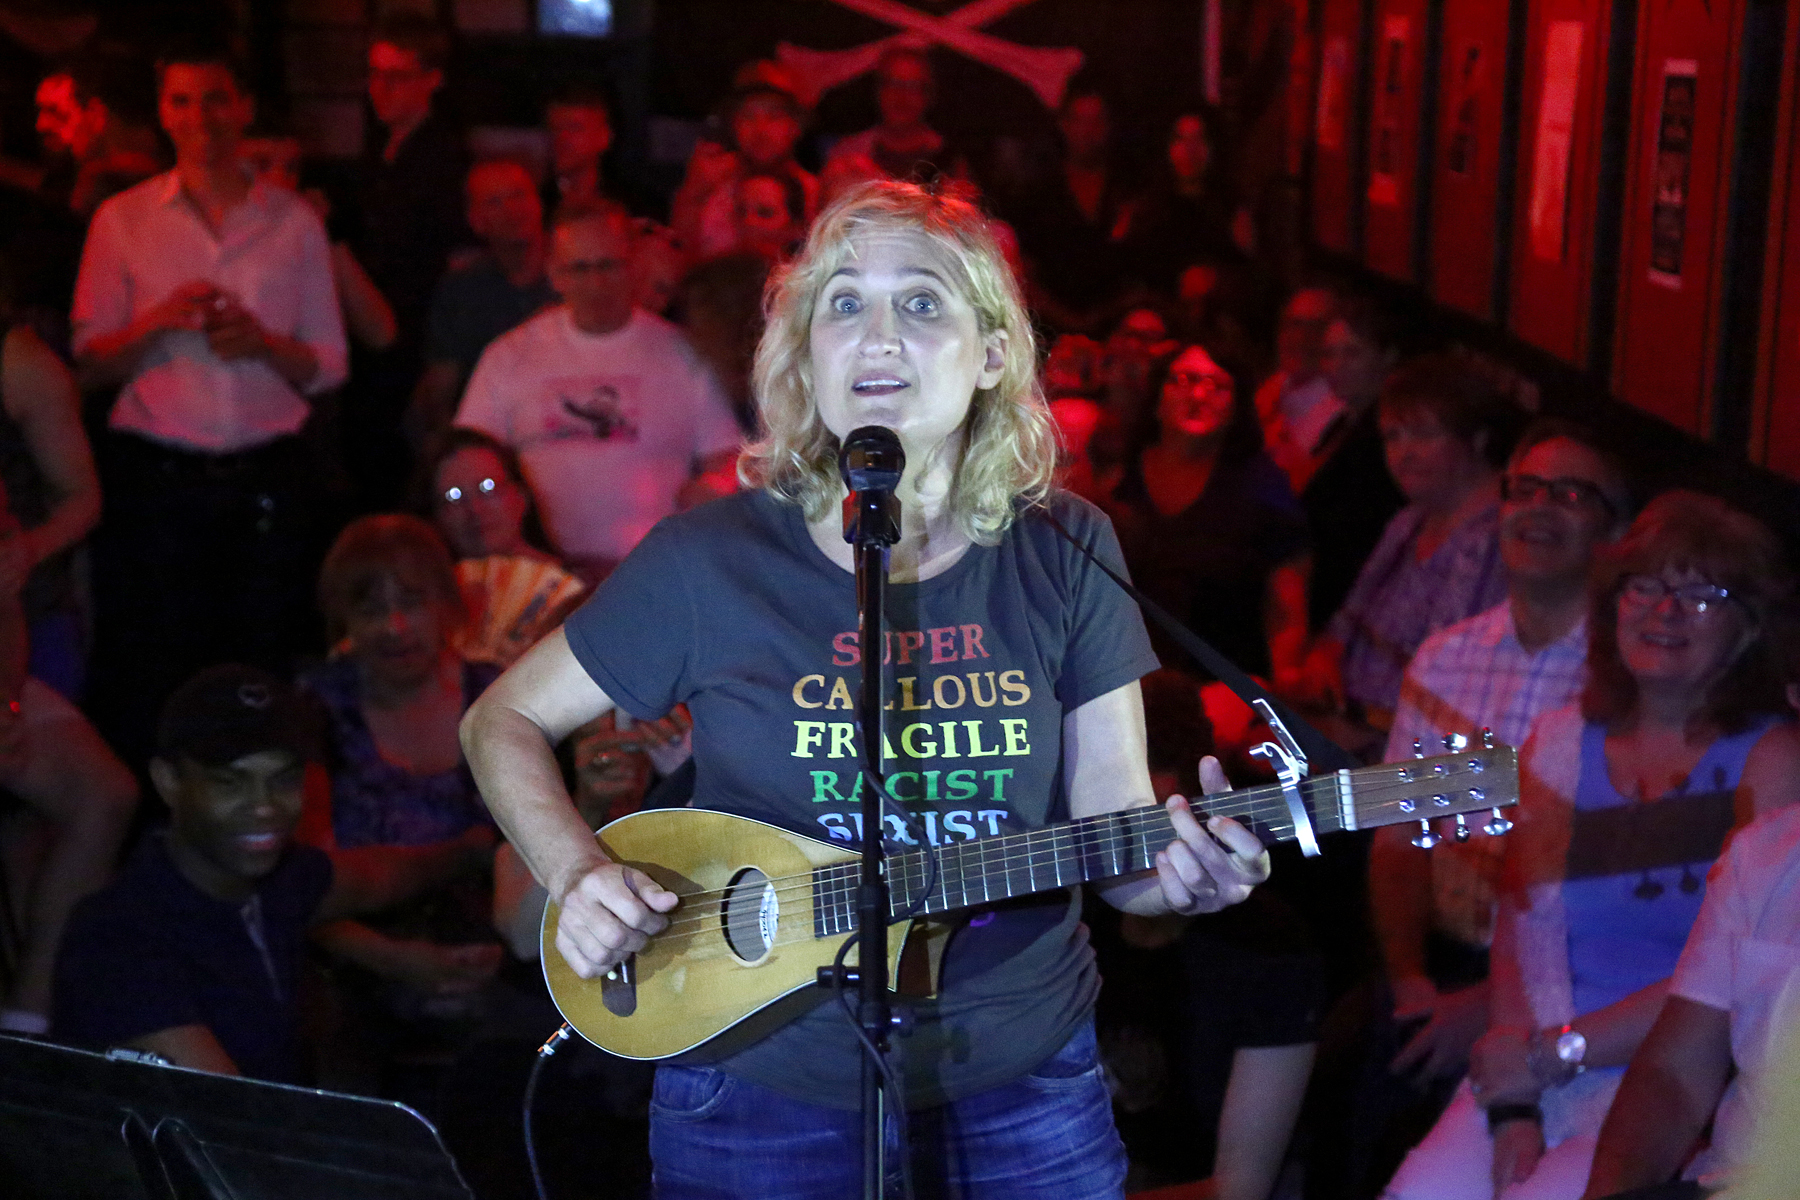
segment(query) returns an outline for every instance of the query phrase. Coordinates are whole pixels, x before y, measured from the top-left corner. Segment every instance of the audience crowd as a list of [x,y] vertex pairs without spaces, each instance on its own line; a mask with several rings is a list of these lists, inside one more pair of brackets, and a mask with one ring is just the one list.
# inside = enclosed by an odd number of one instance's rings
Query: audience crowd
[[[1403,763],[1484,731],[1521,751],[1521,793],[1507,837],[1474,836],[1447,818],[1330,839],[1331,868],[1287,857],[1249,903],[1211,917],[1148,920],[1093,905],[1103,1051],[1138,1184],[1205,1178],[1220,1199],[1691,1196],[1780,1176],[1800,1018],[1800,652],[1789,558],[1771,530],[1722,500],[1682,489],[1653,497],[1594,429],[1538,413],[1515,377],[1466,348],[1422,347],[1391,311],[1340,281],[1290,276],[1260,240],[1216,112],[1198,105],[1176,115],[1154,170],[1131,169],[1104,92],[1076,78],[1043,161],[997,167],[934,128],[931,56],[902,45],[878,61],[876,125],[828,143],[778,63],[745,66],[669,196],[617,167],[613,104],[594,82],[557,88],[541,110],[548,161],[478,156],[439,105],[451,43],[430,21],[400,16],[377,28],[368,53],[369,144],[349,177],[319,171],[288,129],[259,120],[235,60],[202,43],[146,58],[103,46],[49,69],[36,92],[43,161],[7,164],[0,280],[0,1030],[87,1047],[132,1046],[184,1066],[404,1099],[434,1115],[483,1198],[527,1194],[514,1113],[531,1049],[558,1021],[536,966],[545,894],[495,832],[460,751],[458,721],[494,677],[570,613],[661,518],[737,489],[736,455],[758,426],[749,377],[765,286],[830,199],[864,179],[903,178],[981,201],[1049,336],[1042,385],[1059,429],[1063,484],[1110,515],[1137,584],[1364,763]],[[645,1195],[646,1068],[583,1047],[560,1059],[541,1128],[548,1169],[598,1195]],[[1165,668],[1143,683],[1158,789],[1189,793],[1201,754],[1219,754],[1240,784],[1267,773],[1247,752],[1269,732],[1199,664],[1153,630]],[[680,709],[650,724],[609,713],[562,748],[570,790],[590,825],[682,799],[688,720]]]

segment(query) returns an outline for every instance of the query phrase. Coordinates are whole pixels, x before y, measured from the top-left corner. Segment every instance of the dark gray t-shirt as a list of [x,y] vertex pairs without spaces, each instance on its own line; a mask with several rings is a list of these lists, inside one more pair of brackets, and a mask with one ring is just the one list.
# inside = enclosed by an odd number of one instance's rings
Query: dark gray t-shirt
[[[853,578],[814,546],[799,509],[761,492],[746,492],[661,522],[565,626],[570,646],[597,684],[632,716],[650,720],[685,702],[694,716],[695,806],[728,811],[848,846],[859,837],[855,711],[860,666]],[[887,779],[930,840],[956,842],[1024,831],[1069,818],[1060,763],[1063,715],[1157,667],[1137,606],[1037,514],[1025,513],[994,547],[975,546],[947,572],[922,583],[890,588],[886,656],[891,665]],[[1087,1013],[1098,985],[1075,894],[975,915],[948,944],[936,1001],[917,1005],[918,1028],[899,1042],[913,1104],[935,1104],[1006,1082],[1027,1072],[1059,1047]],[[857,1107],[859,1069],[852,1032],[840,1011],[826,1004],[719,1063],[724,1069],[799,1098],[844,1108]],[[1051,503],[1059,520],[1113,568],[1124,569],[1107,519],[1087,502],[1059,493]],[[888,818],[890,839],[913,841],[895,817]]]
[[521,287],[512,283],[491,255],[484,254],[467,265],[444,275],[434,291],[428,316],[426,357],[432,361],[454,361],[465,377],[472,372],[487,345],[544,308],[558,303],[560,298],[546,278]]

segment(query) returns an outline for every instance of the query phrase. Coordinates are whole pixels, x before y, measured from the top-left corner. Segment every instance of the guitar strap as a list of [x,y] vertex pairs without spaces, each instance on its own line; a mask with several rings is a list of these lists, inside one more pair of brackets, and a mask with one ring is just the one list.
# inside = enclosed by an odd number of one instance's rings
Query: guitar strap
[[1359,768],[1362,764],[1269,692],[1250,676],[1153,600],[1104,563],[1085,545],[1065,528],[1047,506],[1038,505],[1038,509],[1062,537],[1076,548],[1129,595],[1149,617],[1153,618],[1176,643],[1247,705],[1258,699],[1266,701],[1285,724],[1307,756],[1313,768],[1333,771]]

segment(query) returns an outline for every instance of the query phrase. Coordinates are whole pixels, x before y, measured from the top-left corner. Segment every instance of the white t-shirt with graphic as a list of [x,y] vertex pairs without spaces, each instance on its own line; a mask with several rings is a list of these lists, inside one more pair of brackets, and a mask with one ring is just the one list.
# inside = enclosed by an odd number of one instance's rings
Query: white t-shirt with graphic
[[737,447],[740,434],[715,379],[673,324],[637,309],[623,327],[604,335],[585,334],[576,328],[566,305],[545,311],[497,339],[484,350],[464,394],[455,424],[486,432],[516,449],[550,537],[565,556],[578,560],[621,560],[656,522],[675,511],[677,493],[703,457]]

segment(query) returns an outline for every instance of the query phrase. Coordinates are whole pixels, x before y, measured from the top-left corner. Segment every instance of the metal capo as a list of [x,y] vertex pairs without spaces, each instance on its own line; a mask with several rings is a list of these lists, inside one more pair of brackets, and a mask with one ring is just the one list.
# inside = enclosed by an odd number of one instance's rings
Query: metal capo
[[1268,725],[1276,740],[1259,745],[1249,750],[1252,756],[1268,760],[1275,771],[1294,824],[1295,836],[1305,857],[1318,857],[1321,852],[1309,814],[1297,786],[1309,773],[1309,758],[1266,699],[1256,698],[1251,704]]

